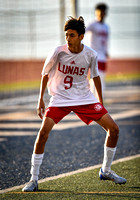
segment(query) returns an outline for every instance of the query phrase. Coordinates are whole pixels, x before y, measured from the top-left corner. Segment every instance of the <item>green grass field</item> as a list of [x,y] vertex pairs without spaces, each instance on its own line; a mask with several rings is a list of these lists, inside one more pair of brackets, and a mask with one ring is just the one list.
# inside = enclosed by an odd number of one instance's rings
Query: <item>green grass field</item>
[[0,194],[0,199],[3,200],[96,200],[100,199],[105,200],[129,200],[140,199],[140,156],[138,158],[112,165],[112,169],[121,176],[125,177],[127,179],[127,183],[124,185],[118,185],[111,181],[100,181],[98,175],[99,169],[91,170],[62,178],[57,179],[49,181],[39,184],[39,191],[32,193],[23,193],[20,189],[2,194]]
[[119,73],[112,75],[107,75],[106,78],[106,82],[111,82],[124,81],[139,80],[140,80],[140,73],[134,74],[127,74],[127,72],[124,74]]
[[40,87],[40,81],[26,81],[22,82],[16,82],[10,83],[0,84],[0,92],[6,92],[13,91],[26,90],[30,90],[35,89]]

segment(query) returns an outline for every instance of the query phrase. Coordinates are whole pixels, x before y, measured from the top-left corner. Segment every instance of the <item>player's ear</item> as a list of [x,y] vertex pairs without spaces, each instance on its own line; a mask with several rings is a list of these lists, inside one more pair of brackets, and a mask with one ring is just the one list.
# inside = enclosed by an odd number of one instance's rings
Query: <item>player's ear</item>
[[81,41],[82,39],[83,41],[84,35],[84,34],[82,34],[79,36]]

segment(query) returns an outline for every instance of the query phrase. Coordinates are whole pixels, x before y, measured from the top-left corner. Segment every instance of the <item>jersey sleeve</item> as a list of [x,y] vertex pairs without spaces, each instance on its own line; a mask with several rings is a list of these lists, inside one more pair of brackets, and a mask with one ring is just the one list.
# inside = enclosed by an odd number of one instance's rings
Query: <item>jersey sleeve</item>
[[99,76],[98,68],[97,55],[95,55],[91,57],[91,61],[90,70],[90,77],[91,79],[95,77]]
[[89,24],[86,28],[86,32],[90,31],[93,32],[94,32],[94,23]]
[[57,47],[56,49],[50,52],[45,61],[42,72],[42,74],[41,72],[42,76],[48,74],[49,74],[50,70],[51,71],[57,60],[58,54]]
[[83,43],[90,47],[92,48],[92,36],[95,31],[94,30],[94,24],[92,23],[88,25],[86,29],[86,31],[83,42],[85,42]]

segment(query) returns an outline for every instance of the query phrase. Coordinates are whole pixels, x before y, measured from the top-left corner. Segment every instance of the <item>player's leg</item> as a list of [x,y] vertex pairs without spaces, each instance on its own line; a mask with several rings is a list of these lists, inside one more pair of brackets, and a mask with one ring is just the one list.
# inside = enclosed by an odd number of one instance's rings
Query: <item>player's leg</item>
[[54,125],[59,122],[62,118],[71,112],[71,109],[70,109],[66,107],[50,107],[46,109],[45,116],[43,119],[42,125],[36,139],[34,147],[34,151],[32,155],[31,166],[31,178],[29,183],[24,187],[22,191],[27,192],[36,191],[38,188],[38,180],[39,170],[42,163],[44,152],[45,145],[48,138],[50,132]]
[[73,111],[78,115],[80,119],[86,123],[87,125],[92,121],[94,120],[106,130],[107,134],[104,146],[104,156],[102,168],[100,172],[100,179],[108,180],[112,180],[116,183],[117,183],[121,184],[126,182],[126,179],[122,178],[117,175],[112,171],[111,172],[111,167],[112,161],[114,157],[116,151],[116,147],[118,139],[119,133],[119,129],[117,125],[113,120],[109,114],[108,114],[106,109],[99,103],[94,103],[96,104],[85,105],[79,106],[75,106],[75,108],[73,108]]
[[120,177],[112,171],[111,170],[111,166],[113,159],[115,155],[117,142],[118,141],[119,133],[119,129],[117,125],[108,113],[107,113],[97,121],[96,122],[100,125],[106,130],[107,134],[104,146],[104,155],[102,167],[99,174],[100,174],[100,179],[107,180],[111,180],[115,182],[116,183],[122,184],[126,183],[126,179]]
[[21,190],[25,192],[29,192],[36,191],[38,188],[38,180],[39,170],[42,163],[44,152],[45,145],[48,138],[49,134],[55,123],[52,119],[48,117],[44,117],[42,124],[37,136],[34,147],[34,151],[32,155],[31,164],[31,177],[30,182]]
[[32,163],[31,170],[31,180],[38,180],[38,178],[40,166],[42,163],[44,152],[45,145],[47,141],[49,134],[55,123],[52,119],[48,117],[44,117],[41,128],[40,129],[35,142],[34,149],[32,156],[31,165]]
[[36,139],[34,147],[34,153],[37,154],[43,154],[44,152],[45,145],[47,141],[49,134],[55,124],[54,120],[48,117],[44,117],[42,124]]
[[107,134],[106,138],[105,143],[107,147],[114,148],[116,147],[119,135],[119,129],[117,125],[108,113],[107,113],[104,115],[98,120],[96,122],[106,130]]
[[119,129],[118,127],[109,114],[108,113],[106,114],[97,121],[95,121],[105,129],[107,133],[105,142],[104,147],[104,156],[103,163],[102,167],[103,171],[110,171],[111,166],[112,162],[113,159],[115,154],[116,148],[117,143],[119,135]]

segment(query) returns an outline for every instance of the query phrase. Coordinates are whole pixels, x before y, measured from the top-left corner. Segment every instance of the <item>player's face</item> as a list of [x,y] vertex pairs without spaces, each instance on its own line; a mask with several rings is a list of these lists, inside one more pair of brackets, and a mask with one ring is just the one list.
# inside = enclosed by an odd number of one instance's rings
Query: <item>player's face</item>
[[65,36],[68,47],[71,52],[73,52],[75,48],[79,48],[81,45],[81,40],[83,39],[83,35],[81,35],[79,36],[76,30],[75,30],[70,29],[66,31]]
[[104,10],[100,10],[99,9],[95,10],[95,12],[96,20],[100,22],[103,22],[106,15],[106,12]]

